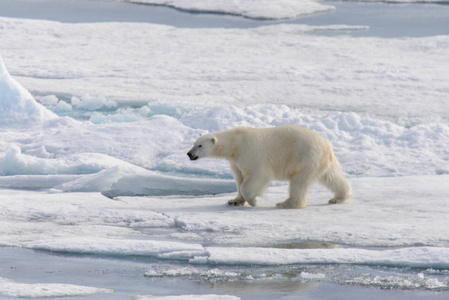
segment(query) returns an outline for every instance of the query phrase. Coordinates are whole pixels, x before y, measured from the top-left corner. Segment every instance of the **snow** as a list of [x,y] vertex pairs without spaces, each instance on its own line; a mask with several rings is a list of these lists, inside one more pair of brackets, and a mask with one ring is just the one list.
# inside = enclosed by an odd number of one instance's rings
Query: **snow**
[[[287,187],[283,185],[270,188],[266,196],[259,201],[260,207],[229,208],[225,203],[232,196],[227,194],[214,196],[120,197],[112,200],[98,194],[86,193],[57,193],[2,190],[1,210],[2,214],[1,239],[3,246],[28,248],[73,253],[92,253],[114,255],[140,255],[172,260],[184,260],[193,263],[233,264],[237,265],[258,264],[262,265],[271,264],[323,263],[413,266],[423,268],[449,268],[447,241],[448,233],[446,176],[416,177],[352,179],[354,190],[358,192],[350,204],[337,206],[326,205],[328,192],[317,188],[312,192],[309,207],[304,210],[281,210],[273,208],[275,203],[287,195]],[[319,241],[336,245],[351,245],[362,248],[298,249],[260,248],[297,240],[308,241]],[[168,228],[167,232],[145,234],[145,229],[151,232],[152,228]],[[366,250],[362,247],[403,247],[399,249]],[[409,193],[402,195],[405,186],[409,186]],[[207,243],[221,247],[204,247]],[[408,204],[413,196],[413,205]],[[368,211],[370,217],[364,217]]]
[[136,240],[122,239],[116,240],[112,239],[90,238],[70,238],[72,239],[43,240],[33,243],[27,246],[35,249],[56,251],[60,252],[87,253],[117,255],[136,255],[155,256],[164,259],[183,259],[204,254],[204,249],[201,245],[195,244],[189,244],[176,242],[160,241],[152,241]]
[[[449,46],[448,36],[401,39],[330,37],[303,34],[305,28],[300,25],[276,25],[250,29],[187,29],[151,24],[116,23],[74,24],[0,18],[0,33],[2,37],[1,54],[12,74],[33,93],[44,95],[69,95],[67,100],[85,95],[104,97],[112,101],[147,104],[152,101],[177,107],[194,106],[216,106],[221,103],[238,105],[285,104],[292,108],[357,112],[410,120],[436,120],[447,117],[447,105],[445,101],[449,77],[446,56]],[[123,48],[124,38],[129,44]]]
[[240,274],[235,272],[223,271],[217,268],[211,269],[206,271],[200,268],[197,268],[190,266],[186,267],[165,269],[159,270],[152,270],[145,273],[145,277],[162,277],[166,276],[170,277],[191,276],[200,276],[210,280],[218,278],[239,278]]
[[264,0],[247,0],[225,1],[203,0],[190,1],[186,0],[129,0],[129,2],[156,5],[163,5],[187,11],[197,12],[220,13],[238,15],[250,18],[261,19],[284,19],[295,18],[301,15],[309,14],[334,10],[334,6],[324,5],[315,1],[307,0],[280,0],[276,1]]
[[[55,22],[0,18],[0,179],[0,246],[36,250],[43,253],[58,253],[163,262],[170,267],[153,266],[141,271],[147,278],[180,277],[225,280],[271,280],[278,277],[256,272],[253,267],[305,268],[293,280],[309,282],[325,282],[404,289],[448,290],[449,248],[449,188],[449,107],[446,100],[449,91],[448,36],[399,39],[361,38],[309,35],[304,32],[321,28],[293,25],[275,25],[250,29],[185,29],[149,24],[63,24]],[[298,210],[275,209],[275,204],[287,198],[287,183],[275,182],[259,200],[259,207],[227,207],[227,201],[235,196],[235,188],[227,162],[216,160],[189,161],[186,153],[199,134],[239,126],[270,127],[293,124],[316,130],[330,141],[353,188],[354,196],[346,205],[327,205],[331,193],[317,185],[312,188],[307,209]],[[0,294],[9,297],[62,297],[114,292],[108,289],[63,283],[26,283],[0,274]],[[343,278],[319,266],[330,266],[345,273],[348,267],[379,268],[377,273],[352,274]],[[239,299],[230,295],[182,295],[183,299]],[[161,297],[141,294],[140,299],[172,299],[178,296]],[[345,28],[329,26],[325,29],[340,30]]]
[[[306,264],[353,264],[376,265],[395,267],[438,268],[447,269],[449,265],[448,254],[447,248],[416,247],[414,248],[403,248],[395,250],[381,250],[347,249],[315,249],[311,250],[273,249],[247,248],[217,248],[207,248],[209,253],[208,262],[218,264],[257,265]],[[248,253],[248,256],[241,256],[242,252]]]
[[170,176],[166,176],[155,174],[149,175],[130,175],[122,177],[112,184],[111,189],[102,193],[108,197],[123,196],[152,195],[158,195],[160,196],[178,194],[179,195],[206,195],[236,192],[236,187],[234,181],[228,180],[199,179],[181,178]]
[[0,120],[1,118],[0,126],[3,127],[26,126],[34,123],[38,123],[56,117],[55,115],[36,102],[28,91],[10,76],[0,55]]
[[106,99],[104,96],[94,97],[91,96],[87,94],[80,98],[76,97],[72,97],[71,102],[71,106],[74,108],[79,109],[92,110],[96,110],[104,108],[113,108],[117,106],[117,103],[114,101]]
[[[14,188],[17,176],[37,183],[37,176],[41,175],[43,188],[54,188],[69,191],[105,191],[121,189],[116,195],[151,195],[166,177],[161,177],[157,183],[145,185],[145,176],[150,176],[155,180],[159,175],[146,169],[158,171],[230,179],[229,167],[225,161],[211,160],[193,163],[186,159],[186,153],[199,133],[223,129],[240,125],[262,127],[294,124],[316,130],[331,142],[345,172],[352,176],[395,176],[449,174],[448,152],[449,127],[445,122],[425,123],[409,127],[389,121],[351,113],[332,112],[328,113],[306,113],[302,110],[280,105],[258,105],[243,107],[223,105],[200,110],[188,110],[178,118],[156,114],[135,122],[121,123],[109,123],[97,125],[65,118],[56,119],[41,124],[32,129],[3,131],[0,158],[0,173],[9,176],[0,178],[0,186]],[[60,186],[60,180],[51,186],[48,175],[79,175],[76,186]],[[204,181],[202,189],[210,187],[209,193],[231,192],[230,186],[221,188],[219,183]],[[122,177],[135,174],[136,185],[128,185]],[[181,187],[178,182],[160,190],[176,186]],[[178,193],[187,194],[186,188]],[[171,128],[169,133],[165,128]]]
[[64,297],[79,297],[97,294],[112,293],[112,290],[66,284],[58,284],[54,283],[50,284],[30,284],[17,282],[4,278],[0,277],[0,295],[17,298],[41,298]]

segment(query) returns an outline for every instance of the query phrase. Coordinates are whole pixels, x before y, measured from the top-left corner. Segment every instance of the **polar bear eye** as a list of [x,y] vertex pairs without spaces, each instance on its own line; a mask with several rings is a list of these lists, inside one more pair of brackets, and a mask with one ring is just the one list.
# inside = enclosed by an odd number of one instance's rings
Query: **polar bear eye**
[[201,145],[197,146],[200,148],[203,146]]

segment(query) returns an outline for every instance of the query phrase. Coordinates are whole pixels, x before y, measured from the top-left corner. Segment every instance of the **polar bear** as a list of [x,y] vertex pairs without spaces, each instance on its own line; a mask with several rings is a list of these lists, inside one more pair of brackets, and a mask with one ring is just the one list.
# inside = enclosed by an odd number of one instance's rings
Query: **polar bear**
[[261,195],[264,190],[272,180],[290,181],[289,198],[275,206],[281,208],[306,208],[308,190],[312,184],[318,181],[334,193],[334,197],[328,201],[332,204],[345,203],[351,196],[351,188],[349,182],[343,177],[338,160],[334,155],[331,145],[317,133],[305,128],[290,125],[272,128],[263,128],[259,129],[246,127],[241,127],[203,135],[196,140],[193,147],[187,154],[191,161],[206,157],[222,158],[229,161],[237,186],[238,194],[235,199],[228,201],[228,205],[243,206],[247,201],[250,206],[256,206],[256,197]]

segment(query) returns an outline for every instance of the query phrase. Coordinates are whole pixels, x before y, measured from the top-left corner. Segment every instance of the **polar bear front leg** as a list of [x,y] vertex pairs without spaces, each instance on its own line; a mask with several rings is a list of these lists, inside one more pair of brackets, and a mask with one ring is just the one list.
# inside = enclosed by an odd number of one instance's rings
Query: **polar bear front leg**
[[336,197],[331,199],[327,202],[330,204],[339,204],[348,203],[347,199]]
[[241,186],[240,189],[241,194],[246,202],[253,207],[257,205],[256,197],[262,194],[265,189],[269,184],[270,180],[263,172],[254,172],[254,173],[245,177]]
[[235,206],[242,206],[245,204],[245,200],[241,193],[241,186],[243,182],[243,177],[242,173],[235,163],[231,162],[230,161],[230,166],[233,173],[237,188],[238,194],[236,198],[228,201],[228,205]]
[[244,206],[245,202],[246,201],[242,198],[236,197],[237,198],[228,201],[228,205],[233,206]]
[[277,208],[305,208],[307,204],[307,194],[310,186],[312,182],[307,174],[301,173],[292,177],[290,181],[289,194],[290,192],[289,198],[283,202],[275,204]]

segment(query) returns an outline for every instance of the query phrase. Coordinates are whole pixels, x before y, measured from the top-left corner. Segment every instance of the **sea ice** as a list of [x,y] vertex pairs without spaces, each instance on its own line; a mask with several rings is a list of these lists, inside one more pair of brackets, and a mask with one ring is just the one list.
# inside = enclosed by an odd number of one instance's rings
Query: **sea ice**
[[[447,84],[449,80],[448,63],[445,57],[449,50],[449,36],[399,39],[357,38],[342,36],[330,37],[304,34],[304,25],[276,25],[245,29],[190,29],[150,24],[115,23],[71,24],[43,21],[0,18],[0,33],[2,37],[0,52],[11,74],[31,92],[42,95],[65,95],[80,97],[84,95],[103,95],[106,99],[120,103],[141,103],[156,102],[177,107],[214,106],[218,104],[284,104],[294,108],[344,112],[348,111],[410,121],[429,121],[447,117]],[[83,59],[78,58],[83,52]]]
[[115,108],[118,104],[114,101],[106,99],[105,96],[101,96],[95,97],[88,95],[84,95],[80,98],[76,97],[75,96],[71,98],[71,103],[72,107],[83,110],[91,110],[108,109]]
[[[271,265],[294,264],[348,264],[371,265],[395,267],[436,268],[446,269],[449,268],[449,261],[448,256],[449,252],[448,248],[424,247],[404,248],[392,250],[369,250],[353,248],[347,249],[342,248],[340,249],[282,249],[252,248],[248,247],[242,248],[227,248],[209,247],[205,249],[209,253],[207,262],[220,265],[224,264],[239,265]],[[195,264],[195,258],[190,261]],[[246,256],[241,254],[246,252]],[[200,263],[205,262],[201,259]]]
[[204,255],[204,249],[201,245],[188,243],[150,240],[113,239],[91,238],[81,237],[74,237],[66,239],[42,240],[30,243],[26,246],[34,249],[64,252],[98,254],[121,255],[154,256],[163,259],[169,259],[180,260],[192,258],[192,257]]
[[156,174],[150,174],[146,175],[133,175],[123,176],[111,185],[111,190],[103,190],[103,194],[109,197],[122,196],[156,195],[160,196],[177,194],[178,195],[203,195],[220,194],[234,192],[236,191],[236,187],[234,181],[228,180],[200,179],[195,179],[160,175]]
[[24,127],[57,117],[56,115],[46,109],[41,105],[35,101],[31,94],[26,89],[10,76],[5,66],[1,56],[0,57],[0,128],[21,126]]
[[[182,265],[173,270],[173,275],[191,272],[210,278],[215,273],[195,271],[205,265],[217,269],[224,266],[249,269],[250,264],[270,266],[324,264],[419,268],[424,275],[405,279],[391,275],[373,275],[347,279],[341,282],[386,287],[389,279],[397,288],[447,290],[449,220],[448,215],[449,134],[447,97],[449,38],[444,36],[415,39],[389,39],[311,36],[302,34],[304,27],[288,25],[236,30],[183,29],[147,24],[64,24],[53,22],[0,18],[1,54],[13,76],[39,97],[35,97],[49,109],[80,118],[59,117],[34,100],[30,93],[11,77],[2,62],[0,69],[0,246],[60,252],[126,258],[137,256]],[[330,192],[319,186],[312,187],[307,208],[303,210],[274,209],[274,204],[286,198],[288,186],[276,181],[259,200],[260,207],[228,207],[226,202],[235,196],[235,188],[227,162],[214,159],[191,163],[185,154],[199,133],[239,126],[267,127],[294,124],[317,131],[330,141],[353,187],[354,197],[346,205],[327,205]],[[32,291],[48,289],[51,297],[82,294],[110,292],[102,289],[51,285],[30,285],[2,278],[0,288],[2,295],[46,296]],[[295,249],[294,244],[303,241],[325,243],[335,246],[321,249]],[[299,280],[335,280],[321,271],[308,276],[307,269]],[[443,276],[429,276],[429,267],[441,271]],[[160,271],[161,276],[171,276],[169,271]],[[190,266],[192,270],[183,271],[181,266]],[[216,276],[236,276],[234,272]],[[132,122],[116,123],[119,119]]]
[[43,298],[66,297],[82,297],[96,294],[113,293],[113,290],[100,288],[81,286],[68,284],[46,283],[37,283],[33,284],[16,282],[5,278],[0,277],[0,295],[16,298]]
[[197,0],[193,1],[183,0],[127,0],[130,2],[157,5],[164,5],[175,8],[193,12],[220,13],[236,15],[240,15],[245,17],[259,19],[282,19],[295,18],[302,15],[334,10],[334,6],[324,5],[312,0],[280,0],[276,1],[264,0],[239,0],[235,1],[211,0]]
[[[352,179],[354,190],[358,192],[349,204],[336,206],[325,204],[329,193],[320,189],[312,189],[308,208],[303,210],[282,210],[274,208],[274,204],[287,195],[286,186],[272,187],[260,201],[260,208],[230,208],[225,203],[233,195],[205,196],[131,197],[119,197],[113,200],[96,193],[58,193],[0,190],[1,221],[0,240],[3,246],[28,248],[66,252],[117,255],[135,255],[156,257],[169,260],[190,260],[194,263],[245,265],[252,263],[266,265],[308,263],[367,264],[390,266],[413,266],[423,268],[448,268],[447,229],[447,190],[444,185],[448,176],[432,176],[419,178],[415,177]],[[308,249],[289,249],[269,248],[275,245],[297,240],[302,241],[315,241],[356,246],[360,248]],[[398,249],[383,249],[367,250],[362,247],[403,247]],[[406,186],[411,193],[401,195]],[[159,232],[156,228],[166,228]],[[215,245],[206,247],[202,244]]]

